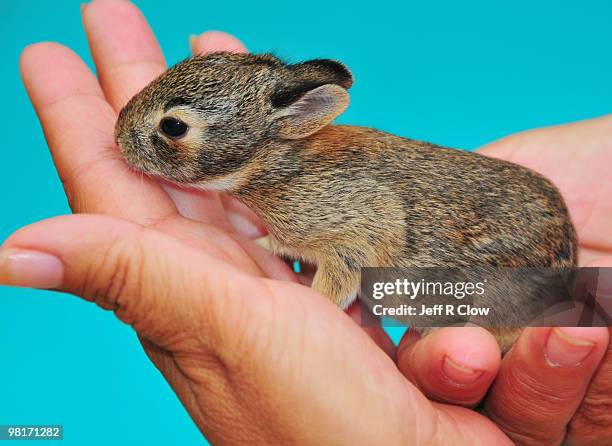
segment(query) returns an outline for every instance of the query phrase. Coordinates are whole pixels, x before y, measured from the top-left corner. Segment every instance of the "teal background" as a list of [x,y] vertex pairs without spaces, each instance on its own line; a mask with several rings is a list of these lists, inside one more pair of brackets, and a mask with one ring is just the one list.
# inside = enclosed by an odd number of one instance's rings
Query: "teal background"
[[[524,129],[582,119],[608,113],[612,102],[612,3],[608,0],[565,1],[466,1],[344,2],[318,1],[296,2],[205,2],[201,0],[161,1],[137,1],[156,32],[169,62],[174,62],[188,55],[187,34],[218,28],[238,35],[253,52],[272,51],[291,61],[320,57],[342,59],[353,71],[356,79],[350,108],[340,121],[376,127],[402,135],[468,149]],[[0,424],[64,424],[66,445],[147,444],[202,444],[201,436],[159,373],[145,357],[133,332],[105,311],[67,295],[1,287],[0,292]],[[79,14],[79,1],[2,0],[0,11],[0,52],[5,60],[0,66],[2,140],[0,173],[3,207],[0,216],[0,237],[4,239],[17,228],[45,218],[70,212],[39,126],[18,76],[18,55],[26,44],[49,39],[69,45],[91,64]]]

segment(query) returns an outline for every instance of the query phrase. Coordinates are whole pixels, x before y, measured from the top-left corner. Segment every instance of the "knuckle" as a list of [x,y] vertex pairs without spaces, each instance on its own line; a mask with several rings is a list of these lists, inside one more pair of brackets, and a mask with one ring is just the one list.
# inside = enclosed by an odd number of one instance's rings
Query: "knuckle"
[[[564,413],[570,405],[582,395],[581,390],[574,382],[565,381],[561,382],[548,380],[545,376],[541,376],[538,370],[525,371],[518,367],[509,370],[510,380],[513,388],[516,389],[520,396],[522,401],[539,401],[537,411],[543,415]],[[519,406],[516,410],[524,410]]]
[[497,387],[487,400],[484,413],[496,424],[518,445],[528,445],[532,444],[553,445],[558,444],[565,435],[567,411],[575,397],[575,392],[559,387],[552,388],[539,377],[521,368],[515,367],[510,367],[498,378]]
[[82,295],[87,297],[102,308],[115,311],[118,317],[126,323],[130,323],[130,315],[141,291],[143,264],[144,257],[141,245],[137,237],[126,237],[118,238],[109,244],[102,252],[92,253],[93,258],[84,280]]
[[612,395],[608,394],[592,394],[586,396],[577,414],[577,418],[582,421],[585,425],[593,427],[605,427],[612,430]]

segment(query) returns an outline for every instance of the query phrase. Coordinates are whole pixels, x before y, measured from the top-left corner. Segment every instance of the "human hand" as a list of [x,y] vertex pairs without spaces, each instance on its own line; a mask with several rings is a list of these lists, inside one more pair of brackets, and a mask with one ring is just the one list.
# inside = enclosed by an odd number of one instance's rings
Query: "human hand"
[[[588,346],[572,347],[568,367],[551,367],[550,361],[543,361],[541,342],[543,329],[527,329],[524,333],[516,349],[504,359],[497,383],[492,388],[485,406],[492,418],[502,426],[509,426],[518,437],[537,431],[545,436],[527,444],[545,444],[546,434],[550,439],[561,438],[567,432],[566,445],[604,445],[612,443],[612,343],[608,347],[598,369],[592,368],[596,363]],[[578,234],[579,248],[579,264],[585,266],[612,267],[612,183],[609,168],[612,163],[612,114],[597,119],[525,132],[500,140],[481,149],[484,154],[501,158],[524,165],[550,178],[559,188],[565,199]],[[578,339],[605,344],[608,337],[603,328],[568,329],[570,335]]]
[[131,325],[139,335],[150,359],[156,364],[206,437],[214,444],[326,444],[497,445],[512,444],[488,419],[466,408],[431,403],[400,374],[393,361],[351,319],[326,300],[300,284],[258,277],[164,232],[120,219],[96,215],[75,215],[42,222],[18,231],[4,243],[0,268],[0,282],[56,289],[76,294],[116,313],[117,317]]
[[[484,410],[516,443],[530,445],[557,444],[567,436],[566,445],[602,445],[612,443],[612,349],[610,345],[600,363],[602,349],[608,344],[608,328],[555,329],[527,328],[514,348],[504,359],[494,385],[490,385],[499,365],[499,356],[490,344],[488,333],[475,329],[458,339],[456,330],[442,329],[434,335],[417,342],[410,333],[401,342],[397,352],[399,368],[431,398],[472,407],[484,399]],[[500,140],[481,149],[481,153],[521,164],[539,172],[552,180],[559,188],[566,202],[578,233],[580,265],[612,267],[612,182],[608,171],[612,161],[612,115],[582,122],[525,132]],[[468,355],[462,363],[472,365],[467,369],[459,369],[458,382],[446,379],[441,366],[445,358],[454,355]]]
[[[257,223],[248,222],[246,235],[235,229],[222,197],[211,193],[204,198],[161,186],[126,169],[112,139],[117,112],[126,101],[165,68],[160,52],[143,18],[132,4],[122,1],[97,1],[84,6],[83,17],[100,80],[100,84],[75,54],[56,44],[38,44],[25,49],[21,63],[24,81],[39,117],[73,211],[93,214],[57,218],[21,230],[4,243],[0,257],[0,283],[56,289],[76,294],[114,312],[137,331],[149,356],[167,379],[199,427],[213,443],[388,444],[510,444],[507,438],[486,418],[464,408],[431,403],[403,377],[385,351],[385,340],[372,331],[369,336],[339,309],[300,284],[285,264],[251,242],[247,236],[256,236]],[[238,41],[221,34],[208,34],[195,42],[198,49],[242,49]]]

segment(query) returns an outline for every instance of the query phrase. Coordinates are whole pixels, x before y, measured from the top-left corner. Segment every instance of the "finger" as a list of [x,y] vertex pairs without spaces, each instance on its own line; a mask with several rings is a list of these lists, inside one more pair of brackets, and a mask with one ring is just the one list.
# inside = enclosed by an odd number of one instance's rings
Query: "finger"
[[579,266],[588,266],[591,264],[596,263],[601,259],[605,258],[610,254],[610,250],[596,248],[590,247],[588,248],[580,246],[578,254]]
[[205,54],[207,53],[223,51],[239,53],[246,53],[247,50],[243,43],[238,39],[231,35],[220,31],[210,31],[202,33],[198,36],[190,36],[190,43],[193,54]]
[[[259,218],[244,205],[226,194],[214,193],[219,200],[219,203],[223,206],[228,223],[239,233],[254,240],[267,234],[265,227]],[[240,40],[229,34],[219,31],[208,31],[196,36],[190,36],[190,44],[193,55],[203,54],[220,51],[225,51],[239,53],[246,53],[247,49]]]
[[115,111],[119,111],[129,99],[155,78],[165,71],[166,65],[160,48],[145,18],[135,5],[123,0],[97,0],[85,6],[82,11],[83,21],[92,54],[100,82],[107,98]]
[[[83,10],[83,20],[101,84],[108,100],[116,111],[120,110],[128,100],[164,71],[166,67],[161,50],[146,20],[136,6],[123,0],[98,0],[86,6]],[[225,213],[218,193],[199,194],[170,186],[164,186],[165,191],[170,195],[180,211],[181,215],[222,228],[232,228],[232,222]],[[197,47],[221,50],[229,50],[233,48],[244,51],[244,47],[234,38],[224,33],[205,33],[197,39]],[[243,213],[237,215],[234,221],[238,220],[242,225],[236,228],[239,233],[246,235],[245,230],[253,231],[254,226],[244,227],[250,221],[242,217]]]
[[[612,344],[609,344],[601,364],[590,383],[586,394],[583,400],[569,425],[567,441],[568,446],[578,445],[583,446],[597,446],[605,444],[612,444]],[[612,328],[609,328],[609,334],[612,338]]]
[[485,409],[490,418],[503,429],[510,438],[520,445],[541,445],[560,444],[566,434],[567,425],[583,398],[589,382],[605,351],[608,343],[608,331],[604,328],[529,328],[524,330],[520,338],[503,360],[498,376],[485,402]]
[[[199,389],[219,389],[217,393],[189,391],[197,405],[194,417],[206,416],[205,430],[230,443],[245,438],[242,431],[233,436],[235,429],[223,434],[219,428],[227,425],[227,411],[218,412],[219,395],[234,408],[230,413],[268,413],[267,407],[281,407],[289,402],[300,402],[298,416],[280,419],[280,427],[262,438],[278,438],[281,432],[294,432],[303,443],[319,444],[325,431],[329,444],[345,441],[371,444],[390,431],[397,443],[420,445],[484,445],[508,443],[491,422],[471,411],[433,406],[396,372],[393,364],[353,323],[342,317],[330,304],[310,293],[294,300],[286,299],[303,288],[287,282],[268,283],[237,272],[229,266],[163,234],[131,223],[102,216],[81,215],[53,219],[22,229],[4,243],[0,256],[0,283],[51,288],[78,294],[114,311],[120,318],[134,327],[140,336],[171,352],[185,366],[181,369]],[[238,398],[230,389],[238,387],[265,398]],[[296,310],[285,315],[299,316],[300,326],[295,327],[296,320],[270,310],[274,303],[279,310]],[[348,425],[356,419],[360,420],[359,429],[338,430],[338,423]],[[338,407],[351,407],[355,409],[349,418],[342,412],[338,417]],[[322,420],[322,431],[312,431],[311,419]],[[294,385],[297,371],[301,385]],[[159,350],[152,354],[160,361]],[[354,361],[359,354],[365,361]],[[313,388],[319,393],[312,399]],[[355,405],[355,400],[369,403]]]
[[475,327],[450,327],[434,331],[421,339],[416,339],[413,333],[409,332],[402,338],[397,350],[397,362],[399,370],[430,399],[465,406],[475,406],[484,397],[496,375],[500,364],[500,352],[496,342],[492,335],[484,329]]
[[[489,419],[482,417],[473,410],[458,406],[435,403],[433,404],[438,410],[438,421],[441,426],[437,441],[423,442],[418,444],[430,446],[436,445],[441,446],[456,446],[460,445],[467,446],[511,446],[515,444],[495,426]],[[414,444],[412,443],[397,443],[400,444]]]
[[[98,0],[83,8],[83,20],[100,81],[107,98],[116,111],[120,110],[128,100],[164,71],[166,67],[161,50],[145,18],[134,4],[121,0]],[[257,229],[246,212],[225,214],[221,200],[218,193],[198,194],[172,187],[165,187],[165,191],[170,195],[178,207],[182,215],[223,228],[234,228],[241,234],[249,236]],[[220,32],[208,32],[196,38],[194,45],[199,51],[246,51],[244,47],[238,40],[227,34]]]
[[[612,342],[610,342],[603,358],[590,383],[586,394],[579,408],[570,423],[567,440],[567,445],[596,446],[604,444],[612,444]],[[587,265],[591,267],[612,267],[612,257],[596,259]],[[601,290],[604,295],[612,296],[612,283],[598,284],[606,289]],[[612,338],[612,327],[609,332]]]
[[247,207],[234,198],[226,194],[212,191],[203,191],[183,188],[172,184],[163,183],[164,189],[176,204],[180,214],[190,219],[208,223],[231,232],[233,231],[252,240],[259,238],[267,234],[265,226],[261,220]]
[[[204,214],[200,214],[196,219],[211,218],[209,214],[214,214],[213,205],[213,200],[216,208],[216,214],[224,216],[224,223],[233,228],[239,233],[252,239],[258,238],[266,234],[260,221],[245,206],[240,204],[235,200],[224,194],[212,191],[206,194],[209,201],[211,202]],[[194,55],[203,54],[219,51],[224,51],[240,53],[248,52],[243,44],[236,38],[226,33],[218,31],[210,31],[197,35],[190,35],[189,40],[191,50]],[[186,193],[180,189],[174,192],[175,198],[181,199],[180,195]],[[235,203],[232,208],[227,207],[233,203]]]
[[359,325],[361,326],[364,331],[386,354],[392,358],[395,358],[395,345],[391,339],[380,325],[374,326],[364,326],[362,318],[362,305],[360,301],[357,301],[349,307],[347,311],[348,315]]
[[234,198],[226,194],[221,194],[221,201],[229,222],[237,232],[253,240],[257,239],[266,235],[267,234],[267,230],[261,219],[257,217],[255,213],[246,206]]
[[204,191],[193,189],[187,189],[178,185],[159,180],[165,192],[169,195],[176,205],[180,215],[192,220],[206,223],[229,232],[232,228],[225,211],[219,193],[212,191]]
[[[393,361],[352,321],[345,317],[328,301],[312,295],[302,301],[285,298],[294,294],[295,285],[276,281],[273,293],[291,308],[288,314],[300,317],[282,318],[277,309],[275,326],[283,328],[282,344],[288,347],[283,355],[276,354],[273,359],[275,366],[263,373],[267,382],[275,382],[275,388],[283,389],[278,401],[293,401],[288,393],[299,392],[300,408],[308,410],[316,400],[319,432],[329,432],[325,436],[301,442],[305,444],[399,444],[431,446],[460,445],[511,445],[509,441],[490,420],[466,408],[432,403],[399,373]],[[295,386],[295,369],[282,367],[283,360],[291,356],[291,352],[299,352],[298,371],[300,385]],[[342,421],[339,425],[334,416],[330,416],[329,409],[335,414],[342,413]],[[272,350],[273,341],[268,341],[266,351]],[[349,412],[338,412],[338,408],[351,408]],[[291,384],[283,385],[288,376]],[[346,423],[347,429],[337,429]]]
[[128,171],[117,151],[113,139],[115,114],[104,99],[103,93],[92,73],[76,54],[61,45],[50,43],[42,43],[28,46],[21,55],[20,66],[23,81],[40,120],[45,136],[72,209],[76,212],[89,212],[120,216],[141,222],[159,219],[176,210],[171,202],[161,189],[149,180]]
[[[259,299],[265,299],[266,292],[256,279],[241,273],[228,265],[161,233],[121,220],[95,215],[78,215],[51,219],[25,228],[15,233],[4,243],[0,256],[0,283],[41,288],[50,288],[75,294],[113,311],[124,322],[132,325],[138,333],[166,349],[186,351],[214,347],[207,341],[213,342],[222,325],[229,327],[237,321],[231,321],[229,308],[243,308],[240,302],[245,290]],[[206,340],[196,331],[206,329]],[[233,292],[235,286],[243,292]],[[199,338],[198,345],[191,344]]]

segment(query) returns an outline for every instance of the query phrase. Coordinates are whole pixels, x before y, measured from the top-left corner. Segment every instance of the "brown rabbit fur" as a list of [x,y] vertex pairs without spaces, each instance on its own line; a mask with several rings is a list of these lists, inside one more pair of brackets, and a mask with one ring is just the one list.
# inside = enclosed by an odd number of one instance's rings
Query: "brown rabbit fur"
[[[188,186],[226,191],[247,204],[267,225],[274,252],[303,259],[319,266],[312,287],[344,309],[354,300],[360,277],[360,266],[464,266],[488,264],[498,266],[573,266],[576,262],[576,235],[561,195],[550,181],[527,168],[474,153],[441,147],[362,127],[329,124],[348,106],[352,76],[345,66],[332,60],[314,60],[289,66],[271,55],[218,53],[186,59],[166,72],[137,95],[122,109],[116,128],[116,139],[129,165],[140,171]],[[163,132],[162,118],[180,122],[178,137]]]

